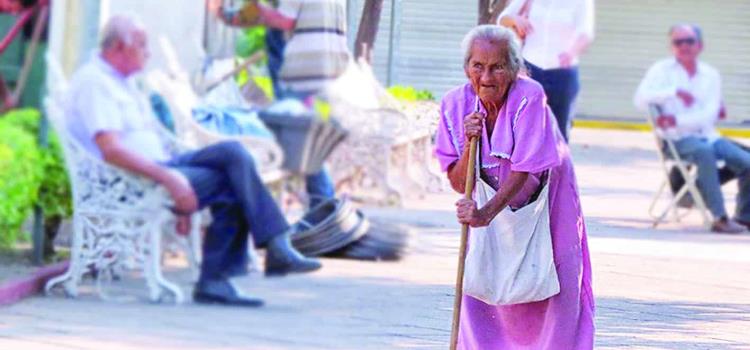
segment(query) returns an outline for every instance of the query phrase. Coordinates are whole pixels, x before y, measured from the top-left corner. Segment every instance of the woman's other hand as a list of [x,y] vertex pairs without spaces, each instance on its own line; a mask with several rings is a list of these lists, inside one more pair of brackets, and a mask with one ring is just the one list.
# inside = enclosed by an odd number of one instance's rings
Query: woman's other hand
[[464,128],[466,140],[470,140],[474,137],[481,137],[483,125],[484,117],[481,113],[475,112],[464,117]]
[[533,32],[533,27],[529,19],[523,16],[516,15],[511,17],[512,24],[512,28],[521,39],[521,40],[525,40],[526,36]]
[[462,199],[456,202],[457,212],[457,216],[459,223],[463,224],[467,224],[471,227],[480,227],[487,226],[490,220],[487,219],[477,207],[476,201],[469,199]]

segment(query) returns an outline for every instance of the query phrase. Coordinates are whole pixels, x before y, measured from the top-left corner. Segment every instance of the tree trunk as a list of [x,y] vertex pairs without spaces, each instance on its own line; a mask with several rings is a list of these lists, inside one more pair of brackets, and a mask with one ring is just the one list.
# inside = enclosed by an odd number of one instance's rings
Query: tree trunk
[[496,22],[499,15],[505,7],[510,0],[478,0],[478,24],[492,24]]
[[377,33],[380,20],[383,3],[383,0],[366,0],[364,5],[355,43],[355,58],[363,57],[369,62],[371,62],[373,49]]

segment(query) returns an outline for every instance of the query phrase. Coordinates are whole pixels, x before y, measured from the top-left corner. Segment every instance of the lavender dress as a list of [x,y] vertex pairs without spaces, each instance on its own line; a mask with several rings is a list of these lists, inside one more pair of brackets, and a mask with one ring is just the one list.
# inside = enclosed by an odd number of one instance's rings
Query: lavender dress
[[[553,253],[561,289],[559,294],[544,301],[508,306],[493,306],[468,296],[463,297],[460,323],[459,348],[466,350],[557,349],[573,350],[593,348],[594,334],[594,301],[591,285],[591,269],[585,226],[580,204],[575,176],[568,149],[557,129],[554,118],[547,105],[543,89],[538,83],[522,76],[511,87],[507,101],[501,109],[490,138],[485,131],[480,144],[482,176],[496,191],[508,177],[511,171],[530,172],[530,179],[510,204],[515,207],[522,206],[536,190],[541,175],[549,169],[550,193],[550,222],[553,245]],[[463,118],[475,110],[476,95],[469,83],[451,91],[442,99],[441,118],[437,134],[436,154],[444,172],[457,161],[466,141],[464,137]]]

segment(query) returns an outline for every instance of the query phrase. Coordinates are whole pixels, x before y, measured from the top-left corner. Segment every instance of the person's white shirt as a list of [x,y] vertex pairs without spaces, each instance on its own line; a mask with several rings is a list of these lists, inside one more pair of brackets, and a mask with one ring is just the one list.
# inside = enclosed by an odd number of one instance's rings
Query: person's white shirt
[[[508,15],[518,15],[524,5],[528,1],[530,6],[528,14],[528,18],[533,28],[531,32],[526,35],[522,51],[524,59],[528,62],[544,70],[561,68],[559,55],[571,49],[579,36],[584,35],[593,41],[595,24],[594,13],[594,0],[588,0],[512,0],[498,18]],[[577,66],[579,58],[573,56],[571,65]]]
[[158,122],[146,97],[137,87],[133,79],[124,77],[96,53],[87,63],[76,72],[72,78],[65,111],[68,130],[88,151],[101,159],[102,155],[95,141],[96,134],[105,131],[116,132],[125,147],[143,156],[155,161],[167,161],[169,157],[156,128]]
[[[703,62],[698,62],[697,70],[694,76],[690,77],[686,69],[673,58],[657,61],[648,71],[637,89],[634,99],[636,107],[647,112],[650,104],[656,104],[660,106],[664,115],[674,115],[676,120],[676,126],[663,132],[664,137],[676,140],[691,136],[703,138],[710,142],[717,140],[720,136],[716,129],[715,125],[718,120],[721,107],[721,82],[718,70]],[[685,90],[695,98],[691,106],[687,106],[677,95],[678,90]]]

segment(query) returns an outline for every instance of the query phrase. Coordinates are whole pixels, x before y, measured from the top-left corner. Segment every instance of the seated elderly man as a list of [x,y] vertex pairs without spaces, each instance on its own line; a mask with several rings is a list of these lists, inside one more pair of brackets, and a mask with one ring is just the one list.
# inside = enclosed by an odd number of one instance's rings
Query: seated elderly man
[[[711,230],[718,233],[742,233],[750,223],[750,152],[727,139],[720,137],[715,127],[721,108],[721,92],[719,72],[711,66],[697,59],[703,48],[703,41],[700,28],[695,25],[674,25],[669,32],[674,57],[659,61],[650,68],[637,90],[634,103],[640,108],[646,111],[651,104],[656,104],[662,107],[663,114],[657,118],[657,126],[663,130],[664,137],[672,139],[680,156],[698,167],[697,186],[715,220]],[[721,183],[717,169],[717,160],[724,160],[728,168],[738,177],[739,185],[736,213],[734,220],[728,217],[720,187]]]
[[90,151],[107,162],[152,179],[164,186],[174,200],[174,211],[179,217],[177,230],[184,234],[189,230],[188,215],[204,207],[210,207],[213,218],[203,244],[203,259],[199,279],[194,292],[194,301],[202,303],[218,303],[248,306],[261,306],[263,301],[242,296],[229,282],[229,278],[246,272],[248,230],[252,233],[255,243],[267,249],[266,274],[281,274],[312,271],[322,267],[318,261],[304,257],[291,246],[290,238],[293,228],[289,225],[260,178],[249,153],[237,142],[219,143],[187,154],[171,155],[166,153],[155,126],[156,120],[144,96],[137,90],[131,77],[142,69],[148,56],[147,37],[142,25],[130,17],[116,16],[109,20],[103,31],[100,51],[73,76],[66,115],[71,133]]

